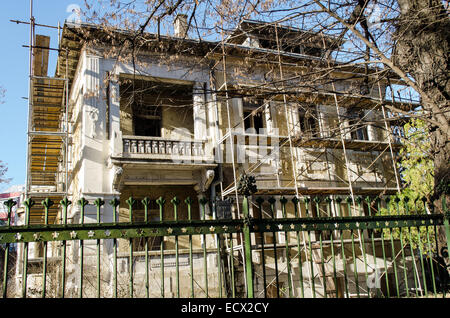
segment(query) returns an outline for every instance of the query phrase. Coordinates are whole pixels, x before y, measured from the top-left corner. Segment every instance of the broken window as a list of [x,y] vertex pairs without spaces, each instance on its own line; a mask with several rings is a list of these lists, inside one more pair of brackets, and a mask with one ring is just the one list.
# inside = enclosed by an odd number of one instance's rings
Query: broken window
[[136,106],[133,103],[133,119],[134,135],[141,136],[146,136],[161,137],[161,108],[157,106],[152,106],[144,105]]
[[177,128],[184,128],[193,133],[193,112],[192,108],[193,100],[193,86],[190,84],[185,84],[173,82],[146,80],[132,80],[127,78],[123,78],[120,87],[120,104],[121,116],[120,120],[122,133],[137,136],[160,137],[171,138],[173,131]]
[[253,133],[262,134],[264,129],[264,114],[262,105],[264,105],[264,100],[252,100],[244,98],[243,110],[244,124],[244,129],[247,133],[249,129],[253,130]]
[[311,108],[300,108],[299,111],[299,118],[300,128],[303,136],[311,138],[312,137],[320,137],[320,131],[317,111],[314,106]]
[[[317,45],[304,43],[300,44],[304,39],[304,35],[296,33],[288,33],[281,36],[280,34],[279,42],[276,41],[275,34],[271,35],[260,35],[258,38],[257,36],[259,47],[274,50],[278,50],[278,46],[280,49],[280,51],[285,52],[315,56],[320,56],[326,51],[322,49]],[[248,44],[248,40],[242,44]]]
[[363,114],[359,114],[356,118],[353,118],[349,120],[350,129],[351,133],[351,139],[356,140],[369,140],[368,137],[368,133],[367,124],[364,123]]

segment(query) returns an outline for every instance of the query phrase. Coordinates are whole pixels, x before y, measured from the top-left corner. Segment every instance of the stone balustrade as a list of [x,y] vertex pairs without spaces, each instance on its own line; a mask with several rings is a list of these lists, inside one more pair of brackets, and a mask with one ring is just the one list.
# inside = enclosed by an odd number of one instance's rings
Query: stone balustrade
[[122,140],[123,142],[123,152],[124,156],[135,155],[145,155],[151,157],[174,157],[172,158],[181,157],[201,157],[205,155],[205,144],[203,141],[181,140],[176,140],[168,138],[156,137],[134,136],[123,136]]

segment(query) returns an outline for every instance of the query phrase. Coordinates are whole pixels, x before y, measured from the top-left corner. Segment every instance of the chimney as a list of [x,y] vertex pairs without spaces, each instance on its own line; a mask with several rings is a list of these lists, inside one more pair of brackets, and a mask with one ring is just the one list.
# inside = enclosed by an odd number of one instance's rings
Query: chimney
[[188,26],[187,19],[187,15],[183,14],[179,14],[175,17],[174,24],[174,36],[176,37],[183,38],[187,37]]
[[49,50],[44,48],[49,48],[50,41],[50,37],[42,35],[35,35],[35,46],[38,46],[33,49],[33,56],[34,54],[33,63],[33,75],[38,76],[47,76],[48,68]]

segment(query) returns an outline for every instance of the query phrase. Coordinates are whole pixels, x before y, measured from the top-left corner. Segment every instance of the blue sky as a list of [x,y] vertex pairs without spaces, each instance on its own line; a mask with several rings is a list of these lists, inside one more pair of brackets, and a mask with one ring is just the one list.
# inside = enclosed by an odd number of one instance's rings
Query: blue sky
[[[17,24],[9,21],[16,20],[29,21],[30,12],[29,7],[29,0],[17,0],[15,1],[2,1],[2,10],[0,10],[0,29],[2,42],[0,54],[0,86],[6,89],[6,93],[3,104],[0,104],[0,134],[1,138],[0,159],[8,165],[7,177],[12,178],[11,182],[6,185],[0,185],[0,193],[11,186],[25,183],[27,141],[26,137],[28,105],[26,100],[21,97],[28,97],[28,49],[21,46],[29,43],[29,26],[24,24]],[[34,15],[37,23],[56,26],[60,22],[62,26],[65,20],[73,13],[66,11],[74,4],[82,5],[83,0],[34,0]],[[51,36],[51,47],[57,47],[57,30],[37,27],[35,33]],[[49,75],[54,75],[56,59],[54,54],[50,53]]]

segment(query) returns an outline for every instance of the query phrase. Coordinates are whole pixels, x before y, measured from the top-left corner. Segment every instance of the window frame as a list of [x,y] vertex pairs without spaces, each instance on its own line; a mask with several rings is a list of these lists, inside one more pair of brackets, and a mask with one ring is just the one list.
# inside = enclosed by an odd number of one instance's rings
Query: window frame
[[302,136],[306,135],[309,138],[317,138],[321,137],[321,130],[319,118],[319,112],[315,106],[305,108],[301,107],[298,108],[298,117],[300,129]]
[[[138,106],[135,102],[132,105],[132,116],[133,134],[137,136],[154,137],[162,137],[162,110],[160,106],[154,105],[142,105]],[[150,125],[156,123],[158,124],[158,127],[154,129],[159,133],[143,134],[138,134],[142,128],[142,122],[148,122]],[[143,107],[148,108],[154,108],[154,112],[158,115],[152,115],[137,113],[139,111],[139,107],[142,110]]]
[[[244,131],[247,132],[247,130],[251,128],[254,129],[254,133],[259,135],[264,134],[265,129],[267,129],[267,122],[265,116],[264,110],[263,106],[267,103],[261,99],[251,99],[243,98],[242,109],[242,119]],[[255,119],[258,119],[260,125],[256,125]],[[254,111],[260,109],[256,112]]]
[[[363,113],[358,113],[357,115],[351,116],[349,120],[350,136],[351,140],[369,141],[369,136],[368,125],[364,123],[363,119],[364,115]],[[355,128],[351,127],[355,124]]]

